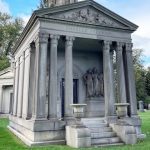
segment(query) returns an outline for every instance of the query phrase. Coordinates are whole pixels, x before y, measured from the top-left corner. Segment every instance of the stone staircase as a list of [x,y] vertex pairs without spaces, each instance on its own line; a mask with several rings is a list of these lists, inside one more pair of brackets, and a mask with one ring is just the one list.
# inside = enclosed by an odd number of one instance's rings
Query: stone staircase
[[105,121],[104,118],[82,118],[81,120],[85,126],[89,128],[91,132],[91,141],[93,146],[107,146],[118,145],[122,145],[124,144],[121,140],[112,129]]

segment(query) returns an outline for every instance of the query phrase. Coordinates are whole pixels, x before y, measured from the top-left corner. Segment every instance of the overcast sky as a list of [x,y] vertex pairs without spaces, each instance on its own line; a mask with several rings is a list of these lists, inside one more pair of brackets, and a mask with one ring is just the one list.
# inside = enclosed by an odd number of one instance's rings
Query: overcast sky
[[[97,2],[101,4],[107,8],[122,16],[131,21],[139,26],[138,30],[132,35],[134,46],[134,48],[142,48],[144,51],[144,63],[145,67],[150,66],[150,0],[96,0]],[[18,16],[23,18],[26,23],[30,17],[33,10],[37,8],[37,4],[38,5],[40,0],[0,0],[0,9],[2,12],[6,12],[14,16]]]

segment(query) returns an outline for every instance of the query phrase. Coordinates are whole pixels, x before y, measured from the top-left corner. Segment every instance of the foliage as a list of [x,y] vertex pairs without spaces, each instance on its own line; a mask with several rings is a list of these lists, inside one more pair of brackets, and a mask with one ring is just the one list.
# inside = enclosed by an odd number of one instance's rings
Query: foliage
[[[51,145],[40,147],[35,147],[31,148],[25,145],[15,136],[7,129],[8,121],[7,119],[0,119],[0,150],[50,150],[48,149],[55,150],[76,150],[73,148],[71,148],[67,146],[60,146],[54,145],[56,146]],[[141,118],[143,123],[142,126],[142,131],[148,136],[142,141],[138,141],[138,143],[134,145],[128,145],[118,146],[114,146],[101,148],[91,147],[93,148],[88,148],[88,150],[121,150],[146,150],[150,149],[150,124],[150,111],[148,111],[144,113],[140,113]],[[87,148],[82,148],[79,150],[87,150]]]
[[12,49],[14,46],[16,41],[20,35],[23,29],[23,20],[20,18],[14,18],[11,16],[5,13],[0,12],[0,71],[10,66],[9,60],[7,56],[10,55],[11,55]]
[[137,96],[137,100],[140,101],[140,100],[144,101],[147,95],[145,85],[145,81],[146,83],[145,77],[146,71],[143,65],[143,59],[142,61],[143,56],[142,58],[143,54],[142,56],[143,50],[141,49],[134,49],[133,52],[133,59],[135,74],[136,90]]
[[20,18],[15,18],[15,19],[11,16],[5,13],[0,12],[0,36],[1,34],[0,39],[0,43],[1,55],[6,55],[10,52],[11,52],[12,49],[16,41],[20,35],[23,29],[23,20]]
[[149,68],[146,74],[145,78],[146,82],[145,80],[146,92],[149,97],[150,95],[150,68]]
[[10,66],[10,64],[9,59],[5,56],[7,55],[1,55],[0,58],[0,71],[1,71]]

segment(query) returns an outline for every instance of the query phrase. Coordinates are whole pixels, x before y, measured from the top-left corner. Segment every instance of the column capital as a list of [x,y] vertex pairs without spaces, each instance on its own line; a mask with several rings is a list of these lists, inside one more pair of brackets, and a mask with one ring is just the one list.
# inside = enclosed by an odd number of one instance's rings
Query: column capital
[[73,44],[74,39],[75,41],[75,37],[70,36],[66,36],[66,44],[72,46]]
[[47,33],[39,32],[36,37],[35,39],[35,43],[37,41],[40,43],[48,43],[49,34]]
[[51,43],[53,44],[57,44],[60,37],[59,35],[50,35]]
[[126,52],[132,52],[133,43],[126,43]]
[[123,50],[123,46],[126,44],[123,42],[117,42],[117,51],[122,51]]
[[109,51],[110,50],[110,46],[112,42],[113,41],[103,41],[104,51]]

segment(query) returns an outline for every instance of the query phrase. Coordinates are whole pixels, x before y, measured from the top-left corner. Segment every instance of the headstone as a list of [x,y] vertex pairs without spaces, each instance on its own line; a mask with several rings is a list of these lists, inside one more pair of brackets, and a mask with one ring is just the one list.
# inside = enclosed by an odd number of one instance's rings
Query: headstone
[[140,112],[144,112],[144,105],[143,101],[139,101],[139,110]]
[[150,104],[148,104],[148,110],[150,110]]

